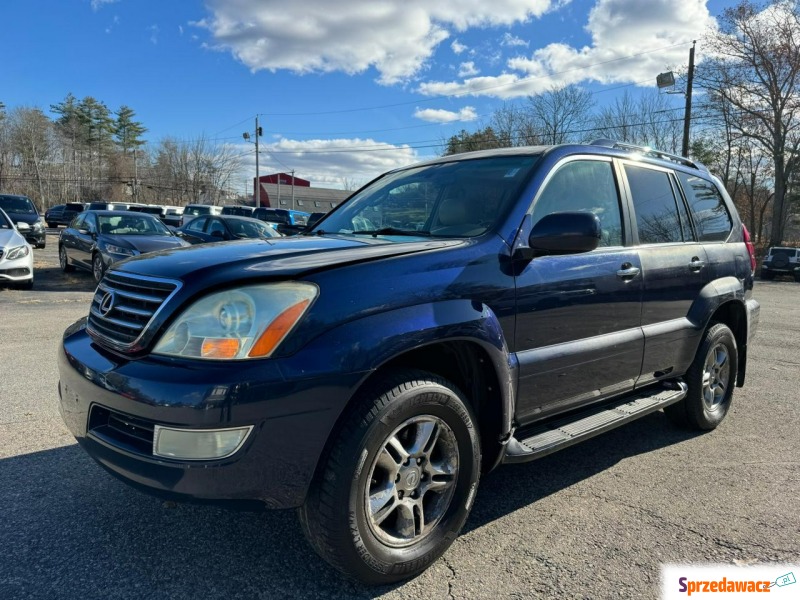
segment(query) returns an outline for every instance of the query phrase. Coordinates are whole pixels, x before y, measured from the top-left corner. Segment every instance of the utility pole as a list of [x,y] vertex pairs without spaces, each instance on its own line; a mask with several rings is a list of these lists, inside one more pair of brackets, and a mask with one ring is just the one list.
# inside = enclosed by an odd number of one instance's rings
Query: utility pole
[[685,92],[686,100],[684,122],[683,140],[682,147],[682,156],[688,158],[689,150],[689,138],[691,115],[693,78],[694,74],[694,64],[696,40],[694,40],[690,51],[686,94]]
[[295,208],[295,170],[293,169],[291,170],[292,178],[292,183],[291,200],[291,204],[293,211]]
[[258,121],[258,114],[255,117],[255,154],[256,176],[256,190],[254,202],[254,207],[260,207],[260,184],[259,161],[259,139],[261,132]]
[[135,146],[133,150],[134,168],[134,180],[133,193],[134,201],[138,202],[139,193],[138,180],[138,174],[137,151]]

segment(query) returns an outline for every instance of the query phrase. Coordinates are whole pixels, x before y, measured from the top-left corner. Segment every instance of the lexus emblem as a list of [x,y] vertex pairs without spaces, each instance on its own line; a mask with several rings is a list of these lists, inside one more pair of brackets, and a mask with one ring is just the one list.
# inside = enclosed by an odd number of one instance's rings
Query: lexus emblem
[[101,299],[99,306],[99,310],[102,316],[107,316],[114,307],[115,297],[113,292],[106,292]]
[[419,481],[419,476],[414,470],[408,473],[406,480],[406,485],[409,487],[415,487]]

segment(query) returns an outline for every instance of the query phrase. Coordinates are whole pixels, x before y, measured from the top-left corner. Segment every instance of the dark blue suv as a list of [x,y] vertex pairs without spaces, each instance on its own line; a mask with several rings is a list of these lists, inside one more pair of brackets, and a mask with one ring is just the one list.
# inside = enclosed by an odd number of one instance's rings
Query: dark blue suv
[[314,550],[338,569],[364,582],[383,583],[418,575],[449,547],[469,514],[481,475],[501,464],[530,461],[662,408],[674,422],[699,430],[715,429],[729,411],[734,387],[744,384],[748,348],[757,326],[760,305],[751,297],[755,259],[748,235],[723,187],[705,168],[686,159],[602,140],[590,145],[515,148],[451,156],[390,172],[370,183],[300,236],[169,250],[113,264],[99,285],[87,316],[66,330],[59,359],[61,414],[78,441],[101,466],[136,488],[180,500],[223,501],[296,509]]

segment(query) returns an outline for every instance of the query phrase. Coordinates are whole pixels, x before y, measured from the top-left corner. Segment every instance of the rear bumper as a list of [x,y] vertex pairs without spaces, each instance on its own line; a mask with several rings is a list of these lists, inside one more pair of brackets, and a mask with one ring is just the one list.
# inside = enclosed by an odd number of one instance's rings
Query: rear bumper
[[[293,508],[302,504],[325,444],[338,417],[363,373],[293,381],[283,378],[279,360],[249,361],[243,365],[219,365],[155,358],[124,360],[99,349],[87,334],[83,320],[66,331],[59,355],[59,391],[61,416],[82,447],[104,468],[133,487],[159,496],[185,501],[257,504],[271,508]],[[124,437],[107,436],[89,420],[95,409],[132,417],[131,421],[192,429],[225,428],[249,425],[255,427],[242,448],[228,459],[186,462],[155,457],[146,443],[126,444]]]

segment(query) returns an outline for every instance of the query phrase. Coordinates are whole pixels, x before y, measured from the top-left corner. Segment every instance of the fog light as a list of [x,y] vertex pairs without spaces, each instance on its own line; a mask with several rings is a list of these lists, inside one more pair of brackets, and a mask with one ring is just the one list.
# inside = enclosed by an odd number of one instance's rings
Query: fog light
[[185,460],[209,460],[229,457],[239,450],[252,430],[253,426],[214,430],[186,429],[177,429],[156,425],[154,431],[153,454],[161,457]]

